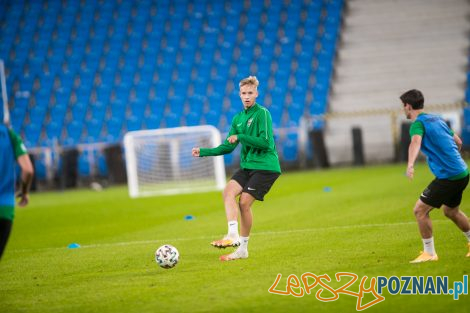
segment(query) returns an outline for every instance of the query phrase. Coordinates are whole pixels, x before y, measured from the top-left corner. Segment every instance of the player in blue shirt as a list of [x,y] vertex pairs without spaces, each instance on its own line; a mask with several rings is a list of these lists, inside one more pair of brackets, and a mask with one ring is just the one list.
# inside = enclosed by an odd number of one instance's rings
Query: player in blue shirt
[[0,214],[0,258],[1,258],[10,234],[14,216],[15,196],[15,183],[16,173],[15,175],[16,161],[21,169],[21,178],[20,189],[17,194],[19,201],[19,206],[26,206],[29,201],[29,191],[33,176],[34,170],[26,149],[20,137],[5,125],[0,124]]
[[459,227],[467,238],[469,251],[466,256],[470,258],[470,224],[467,217],[459,208],[463,193],[469,181],[469,171],[459,152],[462,146],[462,141],[447,125],[443,119],[435,115],[424,113],[424,97],[420,91],[414,89],[406,92],[400,98],[403,104],[405,117],[413,121],[410,130],[411,143],[409,147],[408,156],[407,176],[412,179],[414,175],[414,165],[420,150],[426,155],[429,168],[436,178],[425,189],[416,203],[414,208],[414,212],[425,249],[419,256],[409,263],[418,263],[438,260],[434,245],[431,220],[429,214],[433,208],[443,208],[443,213]]

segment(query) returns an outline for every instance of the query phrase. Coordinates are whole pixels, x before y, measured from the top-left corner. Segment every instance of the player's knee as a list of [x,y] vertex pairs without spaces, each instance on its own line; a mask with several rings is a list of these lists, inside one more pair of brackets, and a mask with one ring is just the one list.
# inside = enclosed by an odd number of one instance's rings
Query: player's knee
[[233,190],[233,189],[226,187],[223,191],[223,198],[226,199],[233,199],[237,196],[236,191]]
[[243,211],[247,211],[249,208],[246,201],[242,201],[240,198],[239,204],[240,210]]
[[251,210],[251,206],[253,202],[251,199],[247,199],[246,197],[240,197],[239,206],[241,211],[247,211]]
[[242,190],[242,188],[239,183],[233,180],[230,180],[227,184],[223,191],[223,195],[224,199],[230,198],[228,199],[234,199],[239,195],[241,194]]
[[422,202],[418,201],[415,206],[413,210],[413,212],[415,216],[417,219],[425,217],[429,214],[429,210],[428,206],[424,205],[423,204]]
[[416,206],[413,210],[414,215],[416,219],[420,219],[418,218],[422,217],[422,213]]
[[445,206],[443,208],[444,215],[449,218],[453,218],[454,217],[458,214],[459,210],[458,208],[452,208]]

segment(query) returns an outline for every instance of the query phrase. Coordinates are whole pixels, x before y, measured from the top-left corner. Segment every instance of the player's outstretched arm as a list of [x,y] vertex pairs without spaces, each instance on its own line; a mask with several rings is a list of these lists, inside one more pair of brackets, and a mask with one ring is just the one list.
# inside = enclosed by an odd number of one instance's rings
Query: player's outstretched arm
[[33,179],[34,171],[32,163],[28,154],[24,154],[18,157],[17,161],[21,169],[21,184],[20,189],[17,196],[19,197],[19,203],[18,201],[19,206],[26,206],[29,202],[29,192],[31,184]]
[[406,175],[407,173],[408,178],[413,179],[414,175],[414,165],[419,153],[421,147],[422,137],[418,135],[415,135],[411,138],[411,142],[409,146],[408,155],[408,163],[407,170]]

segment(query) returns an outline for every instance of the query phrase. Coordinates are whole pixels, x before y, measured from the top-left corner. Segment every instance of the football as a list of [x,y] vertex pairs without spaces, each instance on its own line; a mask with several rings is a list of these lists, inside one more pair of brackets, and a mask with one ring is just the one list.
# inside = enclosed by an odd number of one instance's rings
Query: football
[[158,265],[163,268],[166,269],[173,268],[178,263],[179,259],[179,252],[174,246],[166,244],[161,246],[156,250],[155,255],[155,259]]

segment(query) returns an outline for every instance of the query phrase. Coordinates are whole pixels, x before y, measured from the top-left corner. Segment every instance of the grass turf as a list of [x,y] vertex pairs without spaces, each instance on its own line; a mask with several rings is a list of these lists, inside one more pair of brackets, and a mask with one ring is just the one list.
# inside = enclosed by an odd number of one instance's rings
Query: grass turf
[[[355,312],[357,297],[340,293],[338,301],[320,302],[314,294],[321,288],[316,286],[311,293],[300,298],[268,293],[278,274],[283,274],[276,290],[286,290],[287,276],[294,274],[300,278],[303,273],[328,274],[332,280],[328,285],[335,289],[345,283],[334,280],[337,272],[357,273],[359,280],[348,289],[357,293],[361,277],[367,276],[366,288],[370,283],[370,278],[380,276],[449,276],[449,287],[469,273],[470,259],[465,258],[466,244],[462,234],[438,209],[432,212],[436,248],[440,258],[438,262],[412,265],[407,262],[417,255],[422,246],[412,211],[416,198],[433,177],[423,163],[417,167],[415,180],[410,183],[404,175],[405,165],[288,173],[282,175],[266,198],[264,203],[257,202],[254,207],[254,224],[249,245],[250,259],[222,263],[217,257],[232,250],[216,250],[208,244],[227,230],[220,192],[135,199],[128,198],[126,187],[109,188],[101,192],[87,190],[34,194],[28,208],[18,208],[10,241],[0,264],[0,312],[153,312],[160,311],[183,312],[215,312],[222,311],[251,312],[330,311]],[[385,300],[369,308],[366,312],[462,312],[469,309],[470,295],[461,295],[459,300],[453,300],[452,295],[391,295],[385,291]],[[154,250],[165,242],[178,247],[181,257],[176,268],[169,270],[159,269],[154,260]],[[470,216],[468,195],[464,194],[462,210]],[[69,243],[80,243],[81,249],[67,249]],[[363,304],[375,299],[370,293],[363,298]],[[325,290],[320,296],[329,297],[334,295]],[[185,220],[185,215],[194,215],[194,220]]]

